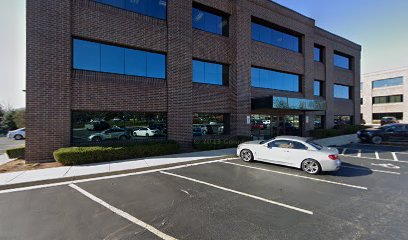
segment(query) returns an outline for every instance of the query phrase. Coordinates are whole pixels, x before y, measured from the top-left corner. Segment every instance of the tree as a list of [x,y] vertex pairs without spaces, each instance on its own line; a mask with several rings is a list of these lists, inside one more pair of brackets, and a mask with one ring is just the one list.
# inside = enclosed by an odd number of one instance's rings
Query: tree
[[15,110],[8,110],[8,111],[4,113],[3,118],[1,122],[1,126],[5,129],[8,130],[12,130],[17,129],[17,126],[14,120],[14,118]]
[[19,109],[15,111],[13,117],[14,117],[14,121],[16,125],[17,128],[21,128],[25,127],[25,109]]

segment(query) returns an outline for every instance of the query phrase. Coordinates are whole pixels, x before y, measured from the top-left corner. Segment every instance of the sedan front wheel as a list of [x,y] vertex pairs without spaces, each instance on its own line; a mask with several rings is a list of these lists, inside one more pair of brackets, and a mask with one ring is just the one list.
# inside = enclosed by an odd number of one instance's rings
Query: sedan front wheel
[[251,151],[247,149],[245,149],[240,152],[240,156],[243,161],[248,162],[253,161],[253,155]]
[[315,160],[311,159],[307,159],[303,161],[301,166],[302,170],[306,172],[307,173],[315,175],[321,172],[321,167],[319,163]]

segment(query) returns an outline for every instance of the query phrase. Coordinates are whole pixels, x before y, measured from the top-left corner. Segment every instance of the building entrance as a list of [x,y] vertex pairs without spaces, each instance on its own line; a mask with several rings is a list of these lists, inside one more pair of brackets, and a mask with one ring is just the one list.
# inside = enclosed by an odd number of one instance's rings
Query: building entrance
[[251,114],[251,132],[252,136],[256,139],[266,139],[282,135],[287,135],[302,136],[302,115],[271,115]]

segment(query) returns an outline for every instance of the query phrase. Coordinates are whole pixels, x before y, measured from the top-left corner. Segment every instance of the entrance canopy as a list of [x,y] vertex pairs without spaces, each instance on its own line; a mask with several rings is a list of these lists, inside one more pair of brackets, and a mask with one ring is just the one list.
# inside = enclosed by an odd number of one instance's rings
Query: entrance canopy
[[322,100],[305,99],[284,97],[270,96],[272,97],[258,98],[252,99],[251,106],[252,110],[263,109],[282,109],[291,110],[312,111],[322,111],[326,110],[326,101]]

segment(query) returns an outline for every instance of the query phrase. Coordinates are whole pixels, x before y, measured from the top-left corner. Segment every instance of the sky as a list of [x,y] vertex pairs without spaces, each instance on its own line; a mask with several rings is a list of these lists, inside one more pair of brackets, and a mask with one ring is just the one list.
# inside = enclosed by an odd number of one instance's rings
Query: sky
[[[362,73],[365,73],[408,66],[408,0],[274,0],[278,3],[316,20],[316,25],[333,33],[339,35],[363,46],[362,59]],[[7,107],[20,108],[25,106],[25,93],[21,90],[25,90],[25,0],[0,0],[0,104]]]

